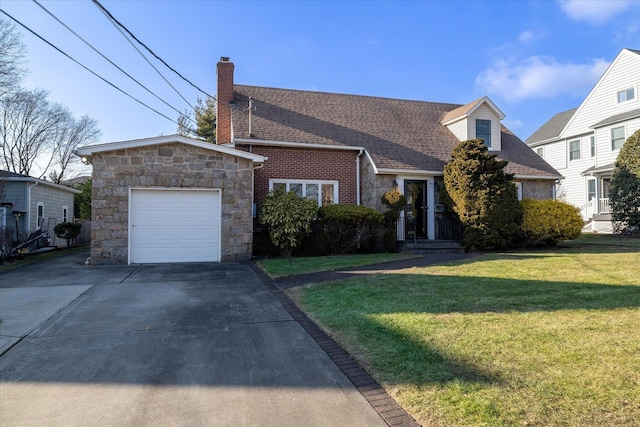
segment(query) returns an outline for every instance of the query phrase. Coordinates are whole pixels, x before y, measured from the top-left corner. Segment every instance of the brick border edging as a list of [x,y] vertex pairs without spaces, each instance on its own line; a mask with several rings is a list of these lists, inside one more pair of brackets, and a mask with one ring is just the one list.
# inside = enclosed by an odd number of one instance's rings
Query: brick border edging
[[250,267],[262,282],[280,302],[287,311],[318,344],[389,426],[420,426],[404,409],[393,400],[377,381],[373,378],[333,339],[329,336],[301,311],[299,307],[284,293],[266,273],[251,261]]

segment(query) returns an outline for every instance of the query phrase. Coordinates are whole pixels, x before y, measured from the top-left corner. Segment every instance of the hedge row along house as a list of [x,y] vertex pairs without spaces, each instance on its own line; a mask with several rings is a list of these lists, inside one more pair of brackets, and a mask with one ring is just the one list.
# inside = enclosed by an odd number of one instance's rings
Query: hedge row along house
[[612,232],[611,213],[609,202],[609,188],[611,176],[617,156],[626,139],[640,128],[640,50],[622,49],[579,107],[556,114],[529,137],[525,142],[564,176],[557,184],[557,196],[579,208],[586,223],[585,230],[599,232]]
[[92,258],[94,263],[123,263],[245,260],[252,255],[254,220],[269,190],[280,189],[316,200],[320,206],[336,203],[360,204],[385,211],[379,197],[395,187],[407,196],[408,203],[398,222],[397,237],[399,241],[420,239],[428,242],[456,238],[451,215],[439,201],[443,185],[443,169],[454,146],[461,140],[482,137],[491,151],[509,162],[507,172],[515,174],[519,198],[554,199],[555,182],[561,175],[501,123],[504,115],[489,98],[483,97],[465,105],[440,103],[240,85],[234,83],[234,64],[224,56],[217,65],[217,144],[212,144],[181,136],[167,136],[83,147],[78,153],[93,162],[93,201]]

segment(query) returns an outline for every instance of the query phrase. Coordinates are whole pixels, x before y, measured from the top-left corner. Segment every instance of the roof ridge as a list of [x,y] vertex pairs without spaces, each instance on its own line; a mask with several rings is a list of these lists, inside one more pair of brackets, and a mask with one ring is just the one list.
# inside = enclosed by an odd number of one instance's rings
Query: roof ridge
[[234,89],[238,86],[248,88],[254,88],[274,90],[282,91],[321,94],[336,96],[356,97],[395,101],[434,104],[445,106],[450,106],[456,108],[458,108],[467,104],[452,103],[431,101],[387,97],[381,96],[356,94],[333,92],[314,90],[283,88],[264,86],[236,84],[234,84]]

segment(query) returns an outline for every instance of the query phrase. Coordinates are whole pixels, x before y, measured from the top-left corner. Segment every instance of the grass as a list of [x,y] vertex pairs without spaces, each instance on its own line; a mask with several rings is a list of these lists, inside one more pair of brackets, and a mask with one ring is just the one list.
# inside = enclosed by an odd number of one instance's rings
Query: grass
[[563,242],[563,245],[574,246],[593,245],[616,246],[626,246],[640,248],[640,238],[634,237],[629,237],[606,234],[586,233],[582,233],[577,239]]
[[292,289],[288,293],[317,322],[341,343],[387,390],[422,425],[455,426],[567,425],[572,426],[637,425],[640,415],[640,251],[637,246],[600,246],[591,241],[553,250],[481,255],[469,260]]
[[265,259],[258,262],[261,268],[267,272],[272,278],[276,278],[325,271],[382,263],[417,257],[416,255],[403,253],[378,253],[376,254],[342,255],[334,256],[312,257],[282,258]]
[[75,253],[82,251],[88,250],[90,246],[81,246],[79,247],[75,247],[68,250],[66,248],[60,248],[52,251],[30,255],[25,255],[20,258],[16,258],[0,263],[0,273],[8,271],[22,266],[27,265],[41,261],[52,259]]

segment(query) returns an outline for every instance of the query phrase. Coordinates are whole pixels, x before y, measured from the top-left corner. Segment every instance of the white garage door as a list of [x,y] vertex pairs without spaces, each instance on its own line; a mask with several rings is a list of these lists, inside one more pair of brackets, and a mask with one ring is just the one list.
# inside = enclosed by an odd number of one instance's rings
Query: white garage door
[[220,190],[192,190],[164,189],[160,190],[140,189],[131,189],[129,224],[129,237],[130,263],[204,262],[220,261]]

